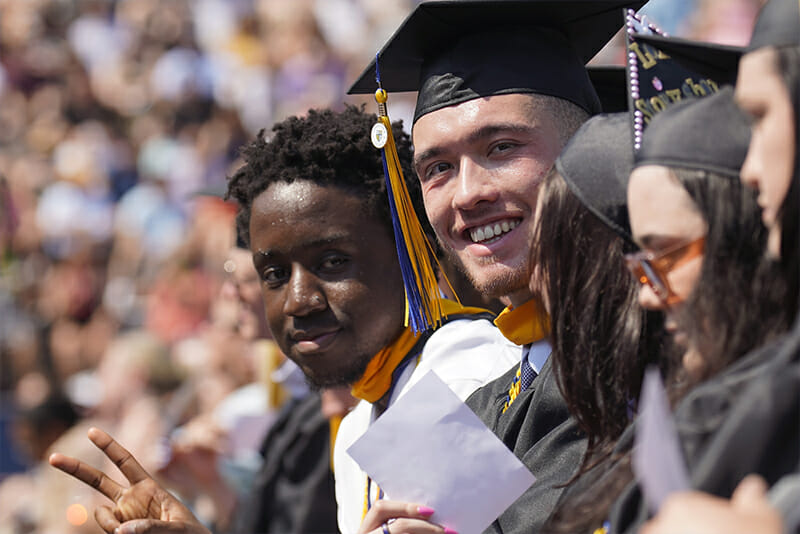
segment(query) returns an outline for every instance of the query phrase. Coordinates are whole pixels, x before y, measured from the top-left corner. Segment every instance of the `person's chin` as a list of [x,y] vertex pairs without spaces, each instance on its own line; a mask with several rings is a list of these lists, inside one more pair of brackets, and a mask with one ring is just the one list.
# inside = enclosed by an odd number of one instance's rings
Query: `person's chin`
[[706,363],[701,354],[695,347],[688,347],[682,358],[682,364],[685,371],[690,378],[694,380],[699,380],[704,376],[706,365]]
[[773,224],[769,229],[766,250],[768,256],[774,259],[780,258],[781,240],[781,233],[780,228],[777,224]]
[[333,365],[323,365],[323,361],[310,361],[310,358],[304,358],[300,366],[303,371],[310,386],[317,390],[325,388],[347,386],[351,385],[359,380],[363,375],[372,356],[358,356],[354,358],[352,352],[342,355],[326,355],[331,357],[326,359]]
[[467,271],[468,275],[473,285],[482,295],[492,298],[498,298],[516,293],[529,287],[529,277],[527,273],[526,265],[516,266],[498,262],[483,262],[470,262]]

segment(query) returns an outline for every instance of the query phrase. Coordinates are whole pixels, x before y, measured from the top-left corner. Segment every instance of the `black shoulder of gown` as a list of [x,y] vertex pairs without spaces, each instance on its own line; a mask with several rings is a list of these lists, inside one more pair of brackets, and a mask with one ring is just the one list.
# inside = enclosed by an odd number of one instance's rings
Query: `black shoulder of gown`
[[586,440],[569,412],[556,383],[549,359],[529,388],[518,396],[506,412],[502,412],[508,390],[517,370],[516,365],[501,377],[481,388],[468,398],[467,403],[482,420],[531,471],[536,477],[536,482],[487,529],[485,533],[537,533],[551,513],[563,490],[562,485],[570,479],[581,462],[586,449]]
[[[800,463],[800,334],[795,332],[750,353],[692,391],[679,403],[675,411],[675,422],[693,488],[728,499],[740,481],[747,475],[753,473],[762,475],[770,486],[787,474],[798,472]],[[636,532],[649,515],[639,487],[633,481],[616,502],[610,512],[612,532]]]

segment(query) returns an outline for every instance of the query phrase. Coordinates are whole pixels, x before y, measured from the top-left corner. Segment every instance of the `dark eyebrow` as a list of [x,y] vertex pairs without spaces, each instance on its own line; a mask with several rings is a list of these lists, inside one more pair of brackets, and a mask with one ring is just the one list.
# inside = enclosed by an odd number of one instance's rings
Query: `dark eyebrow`
[[655,234],[648,234],[643,236],[637,237],[636,241],[640,248],[651,250],[658,250],[669,246],[681,240],[680,238],[674,236]]
[[[292,244],[286,248],[297,249],[308,249],[317,248],[334,245],[344,241],[350,240],[352,234],[348,233],[341,233],[339,234],[332,234],[310,240]],[[253,253],[254,258],[270,259],[274,256],[281,254],[286,249],[279,248],[275,249],[259,250]]]
[[[537,126],[520,123],[496,123],[483,126],[468,135],[465,141],[469,144],[474,143],[481,140],[489,138],[500,132],[505,132],[521,134],[529,134],[534,132],[537,128]],[[413,162],[415,169],[425,161],[436,157],[445,152],[444,146],[435,146],[420,153],[415,154]]]

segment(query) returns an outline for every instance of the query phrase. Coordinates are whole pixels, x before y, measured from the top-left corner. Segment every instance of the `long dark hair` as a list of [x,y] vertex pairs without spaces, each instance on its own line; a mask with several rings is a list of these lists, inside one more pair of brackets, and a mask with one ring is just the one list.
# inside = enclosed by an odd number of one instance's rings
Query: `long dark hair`
[[[595,495],[594,467],[613,463],[618,459],[611,456],[618,439],[629,423],[640,388],[644,369],[651,363],[660,364],[665,375],[671,375],[673,365],[661,357],[663,333],[663,317],[661,313],[644,311],[637,303],[639,285],[624,266],[624,254],[633,248],[632,244],[591,213],[572,192],[558,172],[551,172],[540,187],[539,214],[532,254],[542,292],[549,302],[551,359],[559,386],[571,413],[587,436],[588,446],[582,463],[568,484],[583,487],[586,491],[568,489],[544,527],[548,533],[586,531],[599,525],[609,502],[601,509],[596,505],[608,491]],[[611,491],[615,496],[631,477],[620,476]]]
[[[762,223],[754,193],[744,188],[738,179],[696,170],[673,169],[674,174],[691,197],[708,226],[703,264],[695,289],[684,304],[678,320],[682,322],[681,328],[702,348],[704,360],[708,362],[702,378],[709,377],[786,328],[785,308],[774,305],[774,297],[781,292],[772,280],[768,283],[770,265],[763,256],[767,233]],[[549,522],[547,533],[589,531],[603,523],[610,507],[633,477],[629,443],[614,450],[605,445],[607,452],[600,462],[584,463],[582,478],[564,494]],[[667,345],[659,352],[648,347],[648,338],[641,336],[639,350],[653,350],[641,360],[652,360],[658,356],[666,374],[672,400],[676,403],[693,383],[682,375],[679,358],[683,350]],[[622,377],[632,385],[640,383],[641,367],[634,376]],[[622,387],[621,383],[610,391],[616,391]],[[607,441],[611,446],[617,441]]]
[[585,207],[558,173],[553,170],[540,187],[539,214],[531,254],[544,298],[549,303],[551,359],[558,383],[570,411],[588,438],[588,450],[584,465],[610,447],[628,424],[631,407],[637,397],[644,368],[650,363],[657,363],[663,325],[660,314],[643,311],[637,304],[638,284],[624,267],[624,254],[632,246]]
[[681,329],[687,333],[690,343],[700,351],[705,366],[697,377],[686,383],[688,387],[715,374],[751,350],[763,344],[788,328],[786,308],[780,302],[786,292],[782,277],[775,277],[775,264],[764,255],[768,232],[762,222],[756,192],[744,186],[737,178],[699,170],[672,168],[672,172],[688,193],[707,224],[705,252],[700,274],[693,290],[681,309],[678,319]]
[[785,306],[790,312],[792,321],[797,320],[797,310],[800,297],[800,231],[800,154],[800,46],[789,46],[777,48],[776,61],[776,68],[783,78],[793,104],[795,137],[796,142],[794,158],[794,171],[789,188],[778,215],[781,227],[781,237],[779,266],[782,276],[787,283]]

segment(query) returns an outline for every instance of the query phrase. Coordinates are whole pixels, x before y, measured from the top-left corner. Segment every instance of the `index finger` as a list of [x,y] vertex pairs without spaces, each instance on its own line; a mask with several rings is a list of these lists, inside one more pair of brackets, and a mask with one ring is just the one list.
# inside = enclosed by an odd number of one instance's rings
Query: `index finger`
[[150,478],[148,474],[131,453],[114,440],[109,434],[95,427],[91,427],[88,432],[88,437],[119,469],[131,484]]
[[121,496],[124,490],[121,486],[111,479],[103,472],[77,459],[58,453],[54,453],[49,458],[49,463],[54,467],[77,479],[95,489],[116,503]]

